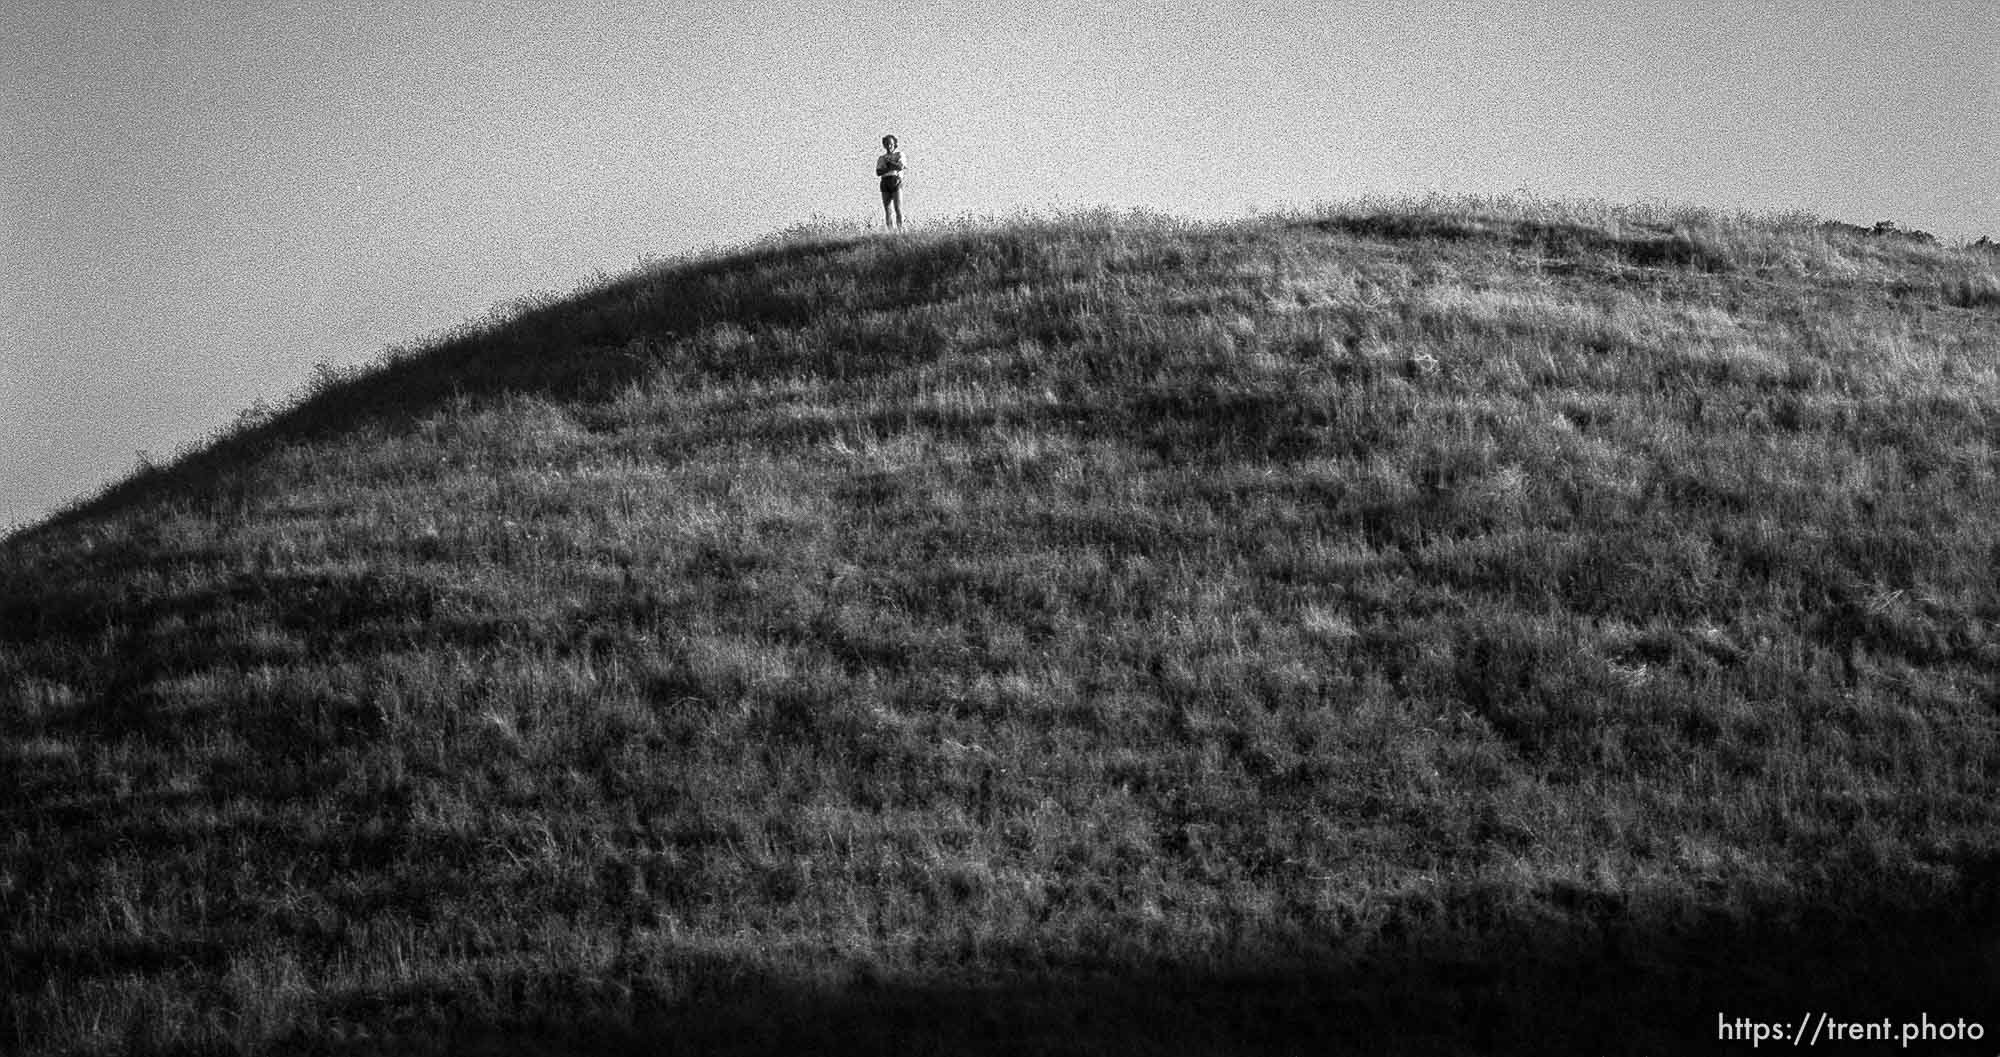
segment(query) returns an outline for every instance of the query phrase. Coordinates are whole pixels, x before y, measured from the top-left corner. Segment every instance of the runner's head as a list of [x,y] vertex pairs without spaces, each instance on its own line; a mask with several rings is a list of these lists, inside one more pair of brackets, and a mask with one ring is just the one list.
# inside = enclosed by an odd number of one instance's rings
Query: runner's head
[[882,140],[885,151],[894,151],[898,143],[897,137],[893,135],[885,135]]

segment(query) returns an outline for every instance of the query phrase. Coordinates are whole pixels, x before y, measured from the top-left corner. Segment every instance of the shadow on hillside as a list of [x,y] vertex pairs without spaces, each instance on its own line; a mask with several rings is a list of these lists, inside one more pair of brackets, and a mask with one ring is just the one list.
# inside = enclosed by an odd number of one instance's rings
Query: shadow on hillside
[[1685,232],[1657,225],[1629,225],[1623,233],[1596,226],[1529,219],[1491,220],[1469,215],[1386,213],[1337,217],[1306,222],[1301,225],[1319,231],[1394,242],[1434,241],[1457,242],[1488,240],[1517,249],[1532,249],[1541,256],[1573,264],[1595,259],[1642,267],[1690,269],[1709,272],[1729,271],[1733,267],[1726,255]]
[[[1992,1000],[2000,985],[2000,924],[1991,890],[1977,896],[1962,889],[1955,900],[1914,907],[1892,898],[1835,912],[1777,908],[1761,918],[1658,922],[1641,930],[1610,903],[1583,910],[1580,934],[1500,923],[1484,950],[1470,951],[1414,932],[1396,942],[1401,952],[1219,971],[1176,966],[1136,969],[1107,962],[1079,972],[994,987],[867,981],[814,988],[791,986],[746,966],[708,957],[677,964],[680,979],[698,981],[693,998],[669,1005],[642,982],[636,987],[515,976],[488,980],[485,991],[545,1015],[503,1025],[453,1013],[464,997],[426,989],[360,996],[324,1013],[329,1023],[434,1025],[424,1036],[431,1051],[478,1054],[950,1054],[1645,1054],[1754,1051],[1747,1033],[1734,1042],[1718,1037],[1722,1023],[1792,1024],[1822,1015],[1845,1022],[1948,1023],[1986,1019],[1984,1041],[1933,1037],[1920,1046],[1842,1041],[1841,1053],[1992,1054],[1999,1029]],[[293,1038],[271,1052],[375,1053],[380,1044]],[[1427,923],[1442,935],[1467,923],[1448,918]]]
[[[876,977],[860,966],[825,972],[809,984],[775,975],[761,962],[669,948],[649,956],[621,953],[600,976],[516,968],[339,996],[304,1013],[305,1027],[249,1053],[343,1057],[382,1053],[638,1057],[642,1055],[863,1055],[1350,1054],[1354,1055],[1758,1053],[1739,1023],[1783,1025],[1788,1033],[1803,1018],[1892,1025],[1980,1023],[1983,1039],[1934,1036],[1908,1048],[1891,1041],[1839,1041],[1840,1054],[1992,1054],[2000,1034],[2000,859],[1987,854],[1945,860],[1962,879],[1942,895],[1920,900],[1900,892],[1850,893],[1839,907],[1770,905],[1727,913],[1686,903],[1642,910],[1600,890],[1556,887],[1532,903],[1474,889],[1448,898],[1423,893],[1392,909],[1374,946],[1257,964],[1141,964],[1085,950],[1048,969],[1050,951],[986,952],[993,960],[1024,967],[997,984]],[[0,955],[0,1011],[50,981],[218,978],[242,955],[226,928],[210,934],[123,940],[108,933],[86,946],[19,936]],[[313,958],[338,958],[347,939],[302,917],[275,924]],[[412,850],[296,839],[261,854],[408,857]],[[184,853],[189,834],[102,831],[120,847]],[[396,912],[424,915],[431,907],[407,891],[394,896]],[[61,849],[72,856],[105,848],[97,841]],[[215,1050],[167,1047],[158,1052],[192,1057]]]

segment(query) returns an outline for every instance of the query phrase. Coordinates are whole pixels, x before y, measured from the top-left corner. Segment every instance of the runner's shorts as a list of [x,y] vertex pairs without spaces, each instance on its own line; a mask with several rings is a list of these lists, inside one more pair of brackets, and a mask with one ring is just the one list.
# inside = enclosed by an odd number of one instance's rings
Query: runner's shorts
[[901,184],[901,178],[899,174],[892,173],[881,176],[880,187],[882,193],[889,194],[899,191]]

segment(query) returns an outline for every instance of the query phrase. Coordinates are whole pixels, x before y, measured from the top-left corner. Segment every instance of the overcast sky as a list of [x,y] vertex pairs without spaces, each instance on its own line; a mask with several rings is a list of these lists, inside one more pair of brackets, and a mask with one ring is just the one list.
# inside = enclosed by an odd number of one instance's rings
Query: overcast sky
[[899,134],[911,165],[904,202],[911,219],[1052,204],[1147,205],[1191,215],[1230,214],[1371,192],[1504,191],[1806,211],[1859,223],[1889,218],[1957,240],[2000,231],[2000,10],[1992,0],[1538,0],[1052,3],[1006,0],[839,4],[593,0],[5,0],[0,5],[0,525],[30,520],[132,468],[138,449],[162,459],[260,397],[279,399],[303,384],[314,362],[357,363],[531,293],[571,290],[595,271],[623,272],[644,257],[739,241],[810,219],[878,216],[872,165],[883,133]]

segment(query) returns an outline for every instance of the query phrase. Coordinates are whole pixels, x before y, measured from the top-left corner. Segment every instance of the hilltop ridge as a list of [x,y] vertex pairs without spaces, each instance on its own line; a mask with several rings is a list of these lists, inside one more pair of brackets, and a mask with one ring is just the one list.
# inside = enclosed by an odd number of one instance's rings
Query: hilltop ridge
[[27,1053],[340,1051],[484,1044],[620,1052],[675,1037],[695,1052],[1276,1052],[1679,1052],[1713,1045],[1717,1009],[1976,1017],[2000,970],[2000,492],[2000,276],[1992,254],[1787,217],[1508,199],[1361,203],[1221,224],[1111,211],[876,234],[802,230],[748,249],[659,264],[505,311],[356,372],[326,371],[305,394],[0,544],[0,901],[8,922],[0,1032]]
[[[1520,199],[1443,198],[1392,200],[1236,222],[1188,222],[1141,210],[934,224],[882,244],[882,233],[832,224],[797,227],[746,246],[664,260],[625,275],[588,282],[571,296],[543,293],[507,303],[432,340],[391,350],[373,363],[343,369],[321,364],[308,386],[276,408],[259,404],[210,440],[71,505],[47,520],[60,521],[144,489],[178,462],[214,468],[215,454],[337,424],[361,425],[390,410],[406,417],[455,397],[483,398],[511,392],[562,400],[602,400],[613,386],[672,365],[600,343],[614,333],[642,343],[655,333],[684,340],[701,326],[727,323],[733,310],[750,323],[794,324],[818,310],[894,311],[899,297],[926,296],[908,288],[908,275],[930,267],[967,267],[967,284],[991,279],[995,255],[1013,255],[1016,275],[1036,257],[1026,246],[1053,237],[1053,244],[1088,254],[1092,238],[1148,240],[1174,233],[1287,232],[1303,228],[1433,249],[1478,247],[1488,267],[1591,268],[1595,278],[1620,282],[1620,271],[1662,266],[1860,289],[1872,286],[1898,297],[1929,296],[1942,305],[1974,309],[2000,304],[2000,281],[1990,249],[1940,247],[1935,237],[1882,221],[1871,228],[1807,217]],[[890,245],[898,252],[885,277],[904,288],[881,301],[825,302],[744,290],[779,269],[815,262],[824,267],[869,269]]]

